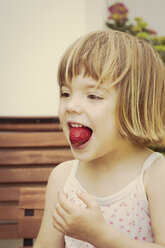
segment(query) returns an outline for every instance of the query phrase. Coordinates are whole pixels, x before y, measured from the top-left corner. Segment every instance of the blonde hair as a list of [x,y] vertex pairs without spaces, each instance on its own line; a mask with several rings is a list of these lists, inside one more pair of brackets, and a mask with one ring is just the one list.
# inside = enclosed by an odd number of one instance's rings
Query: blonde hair
[[120,135],[124,138],[141,145],[165,144],[165,68],[163,63],[158,54],[148,43],[133,36],[122,32],[109,30],[103,30],[90,33],[82,37],[73,43],[65,52],[60,62],[58,70],[58,79],[59,85],[71,82],[73,77],[75,77],[82,73],[84,76],[90,76],[100,84],[105,82],[109,84],[110,87],[115,87],[118,93],[116,109],[116,121]]

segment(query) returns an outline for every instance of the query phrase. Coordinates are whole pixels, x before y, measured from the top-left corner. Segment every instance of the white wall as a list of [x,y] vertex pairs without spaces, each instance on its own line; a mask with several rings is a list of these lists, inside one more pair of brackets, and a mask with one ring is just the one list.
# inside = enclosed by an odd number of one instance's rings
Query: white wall
[[58,90],[56,80],[56,73],[59,59],[66,48],[69,44],[80,36],[89,31],[103,28],[102,13],[104,10],[104,0],[45,0],[0,0],[0,31],[1,35],[0,44],[0,116],[52,116],[57,115],[58,103]]

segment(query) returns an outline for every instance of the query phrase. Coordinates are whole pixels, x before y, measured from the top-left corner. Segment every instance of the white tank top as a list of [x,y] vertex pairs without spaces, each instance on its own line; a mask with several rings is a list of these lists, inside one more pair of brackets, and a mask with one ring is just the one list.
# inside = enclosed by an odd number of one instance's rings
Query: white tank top
[[[160,153],[154,152],[144,162],[142,170],[139,176],[134,180],[122,189],[116,193],[110,196],[102,198],[97,197],[93,196],[100,206],[103,215],[107,223],[113,226],[121,232],[131,237],[136,240],[150,242],[154,242],[148,207],[148,203],[143,182],[143,175],[146,170],[152,165],[153,161],[160,156],[162,156]],[[76,192],[79,191],[86,191],[81,185],[76,178],[76,174],[79,161],[75,160],[72,167],[71,171],[66,182],[64,186],[64,191],[68,194],[68,198],[74,203],[82,208],[86,205],[77,197]],[[72,237],[65,236],[65,248],[93,248],[94,246],[86,242],[71,238]]]

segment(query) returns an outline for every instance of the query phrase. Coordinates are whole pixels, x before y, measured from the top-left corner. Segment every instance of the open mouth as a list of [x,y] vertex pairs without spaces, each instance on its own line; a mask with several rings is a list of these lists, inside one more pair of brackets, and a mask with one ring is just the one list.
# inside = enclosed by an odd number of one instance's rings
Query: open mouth
[[88,142],[92,135],[92,129],[88,127],[81,124],[75,123],[69,123],[69,128],[70,132],[69,133],[69,137],[71,144],[75,147],[77,147],[84,144]]

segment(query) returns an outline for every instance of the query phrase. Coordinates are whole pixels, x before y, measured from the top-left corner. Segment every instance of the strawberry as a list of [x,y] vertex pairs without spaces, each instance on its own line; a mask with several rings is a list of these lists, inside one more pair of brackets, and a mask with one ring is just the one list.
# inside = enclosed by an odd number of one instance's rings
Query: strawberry
[[72,145],[76,145],[76,146],[86,143],[90,138],[92,134],[92,130],[90,128],[86,127],[71,127],[70,130],[70,136],[69,134],[70,141]]

